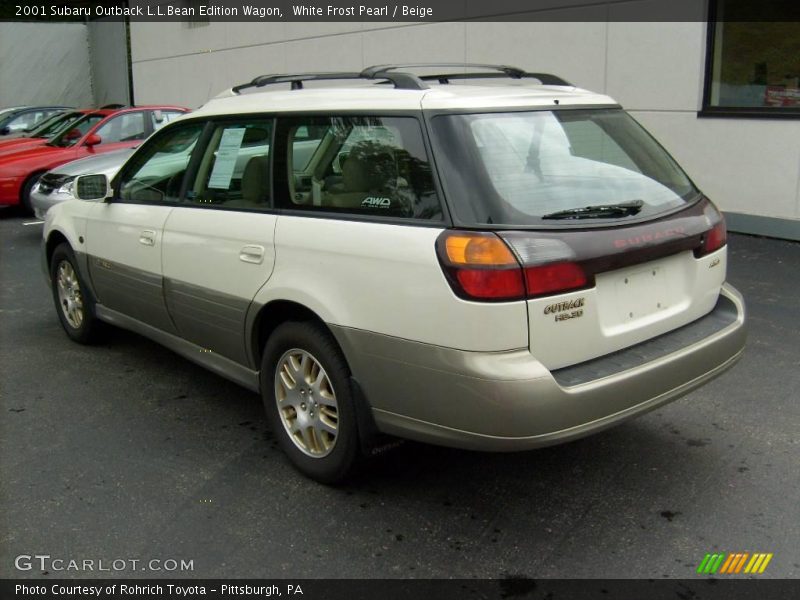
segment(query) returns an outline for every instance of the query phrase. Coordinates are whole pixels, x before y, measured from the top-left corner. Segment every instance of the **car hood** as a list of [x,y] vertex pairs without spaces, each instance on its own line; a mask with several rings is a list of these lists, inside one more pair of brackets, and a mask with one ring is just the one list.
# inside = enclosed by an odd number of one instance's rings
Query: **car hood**
[[45,144],[33,146],[25,146],[15,151],[10,151],[6,153],[0,153],[0,170],[6,167],[22,163],[26,164],[38,165],[40,161],[44,167],[49,164],[54,164],[50,161],[57,161],[62,158],[68,160],[70,156],[74,156],[75,152],[75,147],[64,148],[51,146]]
[[21,138],[4,139],[0,141],[0,155],[5,155],[12,152],[16,152],[25,148],[45,145],[49,141],[45,138],[29,138],[19,137]]
[[114,175],[135,149],[129,148],[110,152],[73,161],[55,168],[51,172],[58,175],[71,176],[75,176],[87,174],[103,174],[110,177]]

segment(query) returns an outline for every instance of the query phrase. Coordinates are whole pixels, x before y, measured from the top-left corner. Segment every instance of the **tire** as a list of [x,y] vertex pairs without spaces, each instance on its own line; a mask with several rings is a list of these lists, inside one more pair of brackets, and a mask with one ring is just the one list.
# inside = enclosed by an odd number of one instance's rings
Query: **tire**
[[291,321],[278,326],[266,342],[261,367],[261,387],[264,406],[273,431],[286,455],[296,468],[311,479],[326,484],[333,484],[343,481],[354,468],[360,457],[358,428],[349,368],[343,355],[334,338],[323,326],[310,321],[298,322]]
[[37,173],[28,178],[23,185],[20,196],[20,203],[23,213],[27,215],[33,215],[33,210],[30,196],[34,186],[39,180],[42,177],[43,173]]
[[53,252],[50,263],[50,275],[52,292],[56,311],[62,326],[68,336],[77,343],[88,344],[96,340],[102,327],[102,323],[96,318],[94,302],[88,290],[79,273],[74,253],[68,243],[61,243]]

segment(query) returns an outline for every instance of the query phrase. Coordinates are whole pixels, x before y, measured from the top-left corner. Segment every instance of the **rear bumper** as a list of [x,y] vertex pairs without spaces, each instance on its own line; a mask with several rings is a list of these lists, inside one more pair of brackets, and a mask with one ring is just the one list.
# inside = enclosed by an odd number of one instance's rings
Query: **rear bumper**
[[676,399],[716,377],[735,364],[743,352],[746,336],[745,306],[741,295],[726,283],[714,312],[714,324],[701,320],[655,340],[578,367],[550,372],[525,349],[498,353],[463,352],[340,327],[332,327],[369,402],[378,428],[383,432],[425,442],[470,449],[496,451],[523,450],[563,442],[599,431]]

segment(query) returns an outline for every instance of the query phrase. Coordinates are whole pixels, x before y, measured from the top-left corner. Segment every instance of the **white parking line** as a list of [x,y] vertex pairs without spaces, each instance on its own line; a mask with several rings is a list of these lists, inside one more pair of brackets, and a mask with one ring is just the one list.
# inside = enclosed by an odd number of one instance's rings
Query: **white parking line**
[[22,225],[25,226],[37,225],[41,225],[45,222],[43,221],[34,221],[30,222],[23,222]]

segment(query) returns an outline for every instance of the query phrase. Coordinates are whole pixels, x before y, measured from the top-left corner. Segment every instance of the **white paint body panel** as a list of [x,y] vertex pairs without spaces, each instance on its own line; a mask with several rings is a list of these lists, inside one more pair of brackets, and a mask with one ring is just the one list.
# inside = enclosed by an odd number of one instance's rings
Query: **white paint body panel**
[[[114,262],[156,275],[161,273],[161,243],[164,224],[173,207],[167,206],[95,202],[88,216],[86,243],[86,252],[92,256]],[[144,232],[152,232],[153,243],[149,245],[141,244],[140,239]]]
[[[268,280],[274,265],[273,235],[277,216],[271,214],[179,207],[174,209],[165,226],[163,252],[163,273],[165,278],[187,283],[251,301],[258,290]],[[248,246],[257,246],[263,248],[263,258],[259,263],[241,259],[242,250]]]
[[438,228],[393,225],[332,219],[281,216],[278,220],[275,237],[276,265],[270,281],[255,297],[259,305],[283,299],[299,302],[314,311],[326,322],[431,344],[472,351],[497,351],[524,348],[528,343],[526,302],[494,303],[467,302],[456,297],[445,278],[435,252],[435,240],[442,230]]

